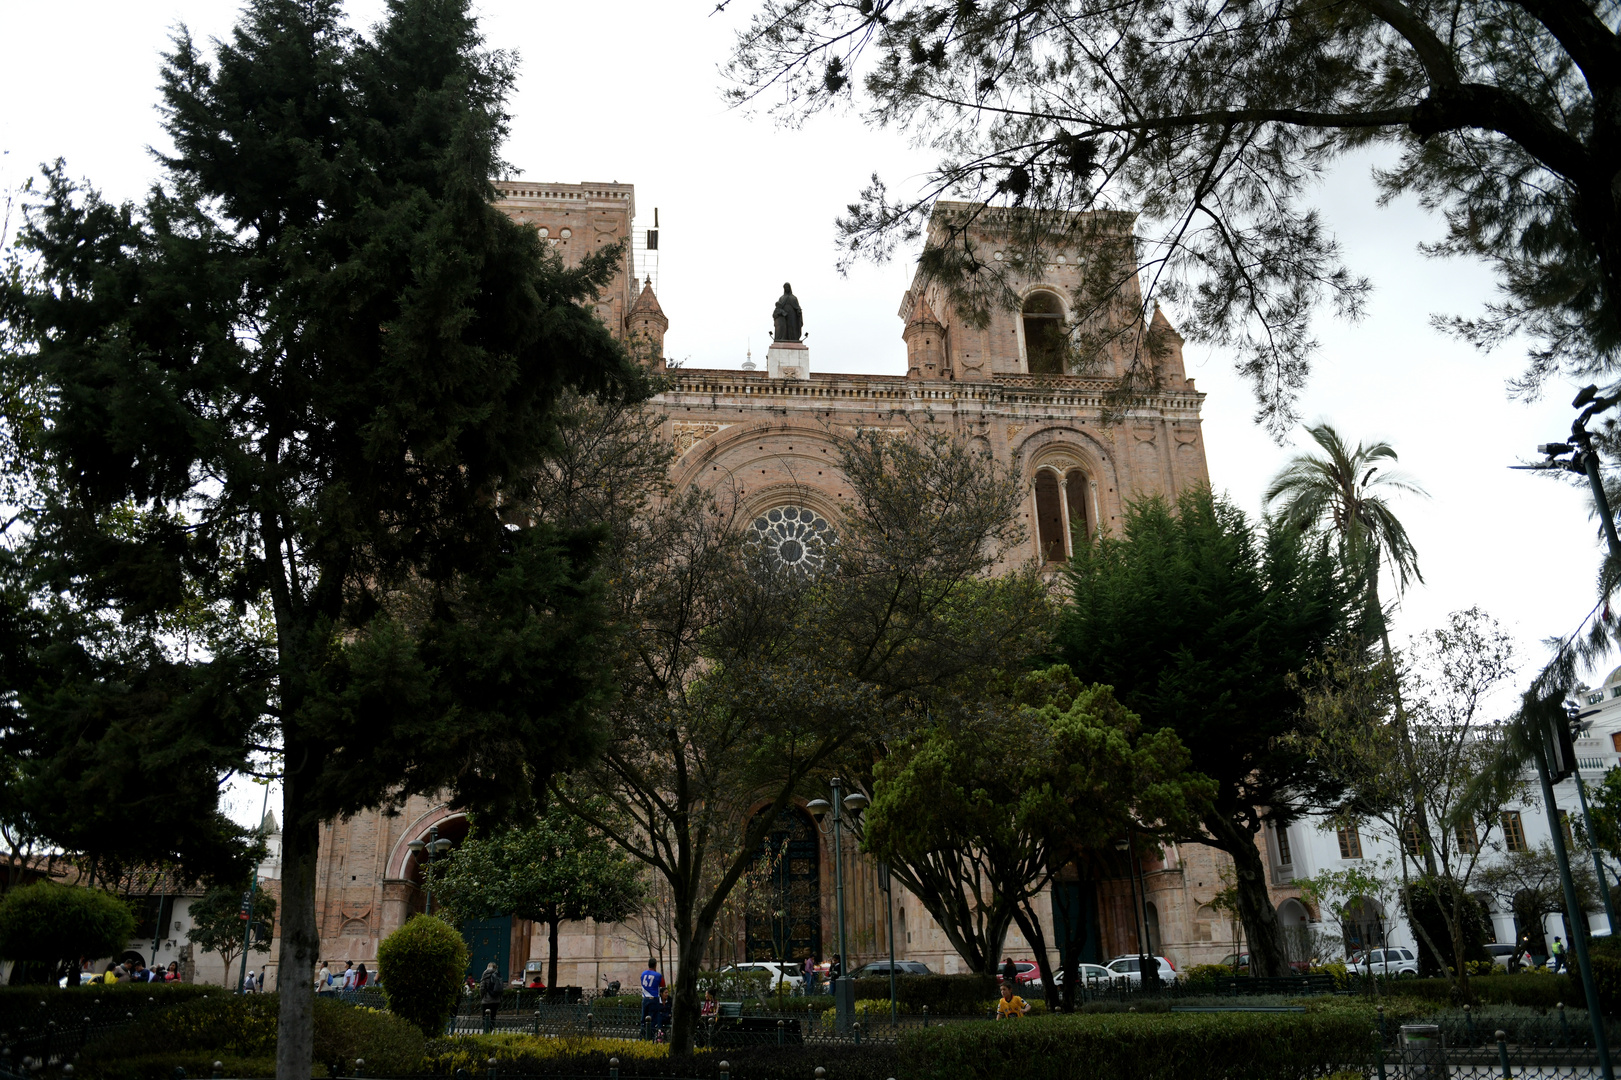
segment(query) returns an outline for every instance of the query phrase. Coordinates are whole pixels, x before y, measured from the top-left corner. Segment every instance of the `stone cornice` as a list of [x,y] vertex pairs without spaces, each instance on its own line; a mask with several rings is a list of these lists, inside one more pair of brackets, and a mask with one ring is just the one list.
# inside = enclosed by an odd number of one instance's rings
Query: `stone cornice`
[[[989,381],[920,380],[901,376],[813,373],[810,380],[771,379],[760,373],[715,369],[678,369],[667,372],[671,387],[655,399],[670,404],[698,404],[691,399],[703,397],[705,405],[722,396],[734,405],[746,402],[767,408],[776,403],[817,401],[862,407],[944,407],[1046,406],[1096,413],[1118,404],[1109,400],[1117,385],[1115,380],[1077,376],[996,375]],[[1152,414],[1197,420],[1205,395],[1193,389],[1163,391],[1134,402],[1122,419]]]

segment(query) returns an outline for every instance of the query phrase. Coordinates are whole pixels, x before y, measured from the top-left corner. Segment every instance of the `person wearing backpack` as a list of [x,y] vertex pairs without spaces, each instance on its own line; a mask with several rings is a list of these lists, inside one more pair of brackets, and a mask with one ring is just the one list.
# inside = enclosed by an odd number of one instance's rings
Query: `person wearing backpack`
[[501,1006],[503,987],[496,965],[492,960],[487,966],[480,980],[481,1007],[494,1013]]

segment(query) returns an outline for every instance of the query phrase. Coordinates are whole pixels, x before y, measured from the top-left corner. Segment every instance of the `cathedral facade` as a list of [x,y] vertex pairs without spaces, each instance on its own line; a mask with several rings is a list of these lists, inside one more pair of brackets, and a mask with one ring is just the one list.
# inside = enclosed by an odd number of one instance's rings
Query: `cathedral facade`
[[[909,361],[906,375],[829,374],[817,371],[809,349],[799,342],[776,342],[763,370],[668,368],[668,389],[654,401],[673,452],[672,481],[733,494],[784,561],[816,559],[815,534],[836,526],[846,487],[836,467],[838,434],[859,429],[937,425],[980,443],[1020,478],[1027,493],[1020,511],[1028,546],[1010,556],[1056,570],[1069,558],[1075,540],[1117,528],[1129,500],[1209,483],[1199,411],[1203,398],[1183,369],[1180,339],[1157,311],[1152,324],[1164,344],[1151,359],[1116,350],[1101,370],[1066,375],[1060,339],[1086,250],[1053,251],[1047,265],[1014,283],[1018,305],[977,322],[956,310],[946,294],[919,278],[901,298],[898,323]],[[1094,961],[1137,950],[1139,937],[1180,965],[1218,960],[1233,948],[1230,925],[1210,907],[1232,860],[1208,847],[1171,845],[1142,854],[1142,898],[1124,865],[1096,867],[1058,882],[1043,912],[1048,943],[1071,939]],[[325,958],[374,962],[378,941],[430,902],[419,883],[432,840],[456,841],[466,834],[466,818],[431,798],[413,798],[398,816],[362,815],[323,828],[317,899]],[[500,208],[547,239],[571,263],[606,245],[625,241],[627,255],[618,277],[596,302],[600,316],[664,369],[663,342],[670,322],[637,262],[658,238],[635,230],[634,189],[629,185],[513,182],[499,182]],[[850,964],[896,955],[947,973],[963,969],[944,936],[916,900],[900,888],[884,892],[874,864],[847,844],[844,853]],[[560,982],[591,988],[616,979],[630,986],[649,954],[664,952],[656,916],[622,924],[569,924],[560,935]],[[815,929],[794,949],[832,955],[834,852],[799,806],[779,826],[796,853],[793,893],[807,909],[797,921]],[[465,928],[477,968],[492,959],[511,977],[547,955],[544,928],[499,918]],[[1153,364],[1156,389],[1123,413],[1111,411],[1109,393],[1131,362]],[[983,208],[942,202],[935,222],[975,210],[973,240],[1000,262],[1000,219]],[[721,966],[765,949],[758,927],[724,927],[711,962]],[[1290,899],[1286,846],[1272,857],[1277,904]],[[1124,285],[1123,307],[1138,308],[1135,277]],[[1007,953],[1027,958],[1029,949],[1014,929]]]

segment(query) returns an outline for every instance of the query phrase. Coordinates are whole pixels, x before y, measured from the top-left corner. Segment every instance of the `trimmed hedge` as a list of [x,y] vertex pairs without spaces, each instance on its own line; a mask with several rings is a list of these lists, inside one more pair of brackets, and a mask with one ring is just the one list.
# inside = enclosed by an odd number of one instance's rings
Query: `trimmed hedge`
[[1086,1016],[1055,1016],[1011,1022],[943,1025],[905,1033],[898,1052],[907,1065],[906,1080],[1003,1080],[1010,1076],[1039,1076],[1047,1080],[1094,1080],[1098,1076],[1125,1078],[1160,1077],[1181,1080],[1296,1080],[1328,1071],[1328,1067],[1359,1064],[1371,1057],[1376,1039],[1364,1017],[1350,1011],[1326,1010],[1307,1014],[1262,1014],[1254,1013]]
[[[1564,974],[1547,974],[1520,973],[1470,977],[1469,989],[1478,1004],[1503,1005],[1520,1005],[1544,1010],[1553,1008],[1560,1002],[1572,1007],[1585,1008],[1585,996],[1579,980]],[[1452,990],[1449,981],[1443,978],[1429,979],[1402,979],[1389,987],[1390,994],[1451,1004]]]
[[0,987],[0,1031],[15,1031],[19,1026],[40,1027],[49,1019],[61,1025],[80,1023],[86,1015],[99,1025],[131,1011],[139,1015],[144,1008],[166,1008],[203,998],[230,996],[225,987],[187,983],[117,984],[94,983],[83,987],[29,986]]
[[[933,1015],[979,1015],[982,1003],[999,995],[999,985],[994,975],[963,974],[959,975],[913,975],[896,977],[896,1003],[910,1012],[920,1012],[925,1005]],[[856,999],[880,999],[886,1002],[890,999],[890,979],[886,976],[854,979]]]
[[[75,1074],[100,1080],[169,1080],[177,1063],[187,1069],[188,1075],[209,1075],[211,1068],[200,1074],[192,1073],[193,1062],[229,1061],[228,1075],[248,1077],[273,1074],[279,1000],[274,993],[239,996],[212,996],[143,1016],[137,1031],[117,1029],[89,1043],[81,1054]],[[314,1062],[316,1074],[348,1075],[356,1058],[364,1058],[368,1074],[409,1074],[419,1070],[426,1040],[411,1023],[388,1014],[318,998],[315,1002]]]
[[666,1077],[673,1071],[683,1077],[719,1077],[721,1061],[728,1062],[732,1077],[807,1077],[819,1066],[838,1080],[882,1080],[907,1075],[894,1045],[780,1046],[772,1045],[701,1051],[672,1069],[666,1046],[645,1042],[596,1039],[557,1039],[517,1035],[494,1035],[436,1039],[427,1046],[427,1067],[431,1075],[454,1076],[456,1067],[467,1068],[474,1078],[482,1075],[486,1058],[496,1056],[501,1071],[527,1075],[608,1076],[608,1058],[618,1057],[620,1077]]

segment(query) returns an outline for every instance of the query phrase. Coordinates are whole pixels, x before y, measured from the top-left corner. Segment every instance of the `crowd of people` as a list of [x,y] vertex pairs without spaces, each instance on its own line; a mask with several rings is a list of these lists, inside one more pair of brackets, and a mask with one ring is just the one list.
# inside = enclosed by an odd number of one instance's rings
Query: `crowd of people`
[[172,961],[165,967],[149,968],[139,957],[125,961],[108,962],[101,973],[95,972],[90,960],[81,960],[78,984],[82,986],[97,983],[111,984],[132,983],[169,983],[181,981],[179,961]]
[[344,961],[343,971],[333,971],[334,962],[323,961],[315,976],[315,989],[317,993],[340,993],[378,985],[378,981],[368,970],[364,962],[357,965],[352,961]]

